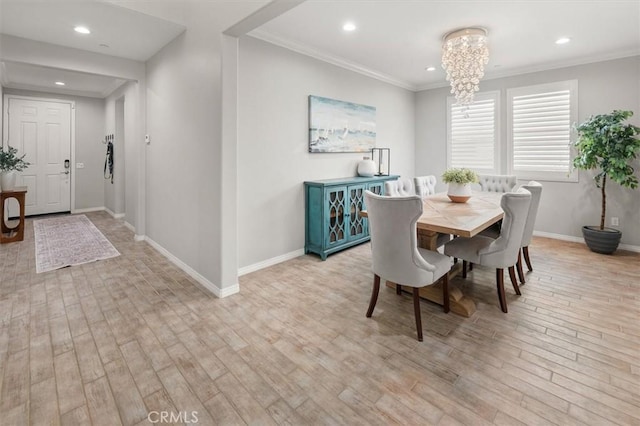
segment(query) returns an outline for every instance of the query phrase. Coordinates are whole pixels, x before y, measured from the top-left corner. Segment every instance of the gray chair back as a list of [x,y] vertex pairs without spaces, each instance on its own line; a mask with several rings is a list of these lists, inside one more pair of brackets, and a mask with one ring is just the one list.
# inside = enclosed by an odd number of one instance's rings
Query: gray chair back
[[415,177],[414,180],[415,194],[421,197],[424,197],[435,194],[436,189],[435,189],[437,181],[435,176],[431,175],[425,176]]
[[523,235],[522,247],[527,247],[530,245],[540,202],[542,189],[542,185],[536,181],[531,181],[526,184],[521,186],[531,193],[531,200],[526,223]]
[[489,192],[500,192],[504,193],[512,191],[515,187],[517,183],[517,179],[515,175],[479,175],[479,183],[482,191]]
[[385,195],[387,196],[396,197],[401,196],[403,197],[416,195],[415,194],[411,180],[407,179],[400,178],[394,181],[385,181]]
[[417,247],[417,239],[416,224],[423,212],[423,203],[420,197],[416,196],[402,197],[397,196],[393,197],[379,196],[369,191],[365,191],[365,197],[371,241],[372,259],[372,269],[374,274],[396,283],[414,287],[420,287],[434,282],[436,267],[427,262],[420,254]]
[[512,266],[516,264],[521,245],[529,208],[531,201],[531,193],[523,187],[514,192],[505,193],[501,199],[501,206],[504,212],[504,217],[502,223],[500,236],[488,246],[482,249],[478,253],[480,256],[480,264],[497,268],[504,268]]

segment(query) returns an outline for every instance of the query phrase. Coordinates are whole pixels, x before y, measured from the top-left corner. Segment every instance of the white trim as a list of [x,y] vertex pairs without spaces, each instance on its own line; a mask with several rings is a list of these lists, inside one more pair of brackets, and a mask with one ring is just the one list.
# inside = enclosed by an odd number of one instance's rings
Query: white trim
[[296,258],[305,254],[304,249],[299,249],[294,251],[259,262],[238,269],[238,276],[242,276],[277,264]]
[[[534,231],[533,235],[536,236],[566,241],[580,243],[586,243],[582,237],[571,236],[562,234],[552,233],[540,231]],[[620,249],[640,253],[640,246],[633,245],[627,244],[621,244],[617,247]]]
[[125,213],[116,213],[106,207],[104,207],[104,210],[115,219],[121,219],[125,217]]
[[282,37],[268,33],[263,30],[258,29],[252,31],[247,35],[287,49],[319,60],[381,81],[395,86],[415,92],[418,90],[415,85],[407,81],[399,79],[387,74],[371,69],[366,66],[346,59],[341,57],[331,55]]
[[[620,59],[640,55],[640,49],[632,49],[621,53],[608,54],[573,60],[564,61],[550,64],[543,64],[524,67],[492,73],[484,76],[481,82],[491,80],[514,76],[541,72],[564,68]],[[451,85],[446,81],[435,82],[417,86],[416,92],[447,87]]]
[[72,214],[77,214],[93,212],[101,211],[105,211],[105,207],[91,207],[93,208],[73,209],[71,211]]
[[135,227],[126,221],[123,221],[124,226],[135,234]]
[[[155,249],[190,276],[210,291],[216,296],[220,298],[228,296],[239,292],[239,283],[222,289],[210,281],[172,254],[167,250],[156,242],[147,236],[145,236],[144,240]],[[138,237],[136,234],[136,240]]]
[[134,241],[138,242],[145,241],[146,237],[145,235],[135,234],[134,235]]
[[517,96],[526,95],[535,95],[542,93],[553,91],[568,90],[570,95],[570,123],[576,123],[578,119],[578,108],[579,84],[577,79],[558,81],[533,85],[513,87],[506,90],[507,116],[507,138],[506,142],[507,154],[507,174],[512,175],[516,175],[519,180],[531,180],[561,182],[578,182],[579,178],[578,171],[572,167],[573,162],[576,152],[572,145],[573,131],[571,131],[568,144],[570,153],[569,168],[568,172],[542,171],[515,171],[513,163],[514,142],[513,139],[513,98]]

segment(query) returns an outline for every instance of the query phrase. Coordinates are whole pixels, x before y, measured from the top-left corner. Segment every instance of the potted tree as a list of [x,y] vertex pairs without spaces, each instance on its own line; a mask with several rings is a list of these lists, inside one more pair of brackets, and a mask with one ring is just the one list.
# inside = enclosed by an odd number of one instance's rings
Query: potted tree
[[478,176],[474,171],[464,168],[450,168],[444,172],[442,176],[443,182],[448,183],[448,190],[447,194],[451,201],[461,203],[467,202],[471,195],[471,183],[478,183]]
[[30,165],[30,163],[23,160],[26,154],[19,156],[17,155],[18,151],[17,149],[7,145],[6,147],[0,147],[0,189],[3,191],[9,191],[15,188],[16,172],[22,171]]
[[573,161],[574,168],[589,170],[596,169],[597,173],[594,178],[595,184],[601,191],[601,217],[599,226],[583,226],[582,231],[586,243],[591,250],[598,253],[609,254],[613,253],[617,248],[621,238],[621,232],[616,229],[605,227],[606,207],[606,188],[607,180],[611,180],[625,187],[634,189],[638,187],[638,179],[634,174],[634,168],[629,164],[635,159],[640,148],[640,140],[636,137],[640,132],[640,127],[622,123],[633,115],[633,111],[626,111],[614,110],[612,113],[592,116],[584,122],[577,126],[578,137],[574,145],[577,150],[577,155]]

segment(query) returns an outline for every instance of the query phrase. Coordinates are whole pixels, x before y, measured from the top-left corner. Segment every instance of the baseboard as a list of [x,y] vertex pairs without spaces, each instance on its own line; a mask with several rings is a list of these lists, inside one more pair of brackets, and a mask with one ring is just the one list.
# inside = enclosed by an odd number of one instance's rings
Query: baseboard
[[115,219],[120,219],[125,217],[125,213],[116,213],[110,210],[109,208],[105,207],[104,206],[104,211],[105,211]]
[[304,249],[300,249],[288,253],[253,264],[238,269],[238,276],[242,276],[255,271],[287,261],[305,254]]
[[135,227],[129,223],[125,221],[123,221],[124,226],[131,231],[135,233]]
[[[581,243],[585,243],[584,239],[581,237],[572,236],[561,234],[552,233],[539,231],[534,231],[533,235],[543,237],[565,241]],[[625,244],[621,244],[617,247],[620,249],[635,252],[640,252],[640,246]]]
[[141,241],[145,241],[146,239],[145,235],[141,235],[135,234],[134,237],[134,241],[140,242]]
[[207,279],[175,256],[159,244],[147,236],[145,235],[144,240],[173,263],[219,298],[222,298],[239,292],[239,286],[237,283],[222,289]]
[[79,214],[93,212],[101,211],[105,211],[105,207],[95,207],[91,208],[75,209],[71,210],[72,215],[73,214]]

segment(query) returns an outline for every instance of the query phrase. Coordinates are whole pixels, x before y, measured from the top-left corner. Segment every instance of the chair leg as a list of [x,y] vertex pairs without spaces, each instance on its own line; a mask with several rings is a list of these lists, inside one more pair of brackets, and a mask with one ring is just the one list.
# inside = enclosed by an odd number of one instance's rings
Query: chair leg
[[520,250],[519,249],[518,254],[517,263],[516,263],[518,275],[519,278],[521,283],[524,284],[526,283],[524,273],[522,267],[522,262]]
[[508,268],[508,269],[511,281],[514,289],[517,295],[521,295],[521,294],[516,278],[515,273],[514,266],[512,266]]
[[418,341],[423,341],[423,337],[421,321],[420,302],[419,288],[415,287],[413,289],[413,296],[414,308],[416,324]]
[[450,303],[449,296],[448,281],[449,281],[448,277],[448,273],[445,273],[443,277],[442,278],[443,300],[443,308],[445,313],[448,313],[450,310]]
[[522,250],[524,257],[526,263],[529,271],[533,271],[529,257],[528,246],[524,247],[523,246]]
[[462,277],[463,279],[467,277],[467,261],[465,260],[463,260],[462,273]]
[[401,295],[402,290],[402,286],[400,284],[396,284],[396,293],[397,295]]
[[469,262],[469,271],[472,271],[473,269],[473,264],[474,266],[473,262]]
[[379,292],[380,284],[380,278],[379,276],[374,274],[373,290],[372,291],[369,307],[367,312],[366,317],[370,318],[371,317],[374,310],[375,306],[376,305]]
[[503,278],[503,268],[496,268],[496,278],[498,295],[501,308],[504,313],[507,313],[507,304],[505,294]]

